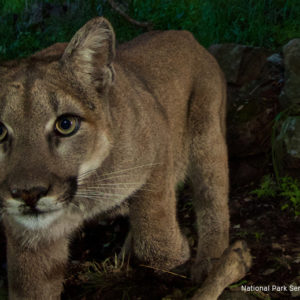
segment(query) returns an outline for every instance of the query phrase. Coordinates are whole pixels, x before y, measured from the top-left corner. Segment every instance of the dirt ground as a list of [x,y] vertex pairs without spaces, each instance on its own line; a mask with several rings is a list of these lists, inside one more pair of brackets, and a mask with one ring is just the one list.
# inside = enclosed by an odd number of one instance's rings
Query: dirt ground
[[[128,223],[126,219],[121,218],[116,220],[104,221],[96,221],[86,225],[86,227],[76,234],[72,243],[71,259],[67,277],[63,299],[78,299],[82,300],[95,299],[129,299],[133,300],[178,299],[189,299],[198,287],[193,284],[188,275],[181,272],[173,274],[162,271],[158,272],[146,266],[133,264],[126,259],[120,262],[116,258],[115,253],[119,252],[128,230]],[[253,256],[253,265],[251,269],[243,280],[227,289],[227,299],[232,299],[230,294],[241,290],[241,286],[253,287],[258,286],[269,287],[270,291],[258,292],[246,292],[251,299],[300,299],[300,291],[288,291],[291,284],[300,288],[300,217],[296,218],[292,211],[281,211],[281,199],[262,200],[249,193],[256,187],[252,184],[233,189],[230,198],[231,224],[231,240],[242,239],[246,240]],[[180,224],[188,238],[194,253],[196,244],[196,235],[194,217],[191,201],[191,190],[187,184],[179,194],[180,201],[178,206]],[[7,286],[5,256],[5,242],[3,233],[0,233],[0,299],[5,299],[5,291]],[[240,295],[233,299],[241,299]]]

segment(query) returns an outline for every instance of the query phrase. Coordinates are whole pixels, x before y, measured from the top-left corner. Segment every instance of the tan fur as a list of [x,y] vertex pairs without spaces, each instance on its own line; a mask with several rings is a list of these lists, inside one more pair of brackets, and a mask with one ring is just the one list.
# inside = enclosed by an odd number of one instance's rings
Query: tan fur
[[246,272],[250,269],[252,262],[252,258],[249,250],[245,242],[241,241],[236,241],[235,243],[226,249],[218,261],[208,275],[206,279],[203,283],[200,289],[194,295],[191,300],[217,300],[225,288],[231,284],[239,280],[246,275]]
[[[126,248],[131,248],[136,258],[157,268],[171,269],[189,260],[189,248],[185,237],[181,234],[176,215],[175,186],[189,175],[194,187],[194,204],[197,216],[199,243],[193,275],[196,280],[202,280],[212,266],[212,260],[220,257],[228,245],[229,216],[227,203],[228,191],[227,151],[225,141],[225,85],[222,73],[213,57],[197,43],[190,33],[174,31],[147,33],[119,47],[115,53],[114,33],[108,21],[103,18],[95,18],[79,30],[68,45],[57,44],[27,59],[5,63],[0,68],[0,120],[8,131],[8,138],[0,144],[0,193],[3,221],[6,229],[9,288],[10,299],[58,299],[61,292],[65,266],[67,262],[69,237],[84,221],[102,213],[128,211],[131,225],[131,232],[126,242]],[[59,137],[53,130],[57,118],[65,113],[82,117],[80,129],[71,137]],[[25,203],[27,198],[34,199],[39,198],[36,204],[37,215]]]

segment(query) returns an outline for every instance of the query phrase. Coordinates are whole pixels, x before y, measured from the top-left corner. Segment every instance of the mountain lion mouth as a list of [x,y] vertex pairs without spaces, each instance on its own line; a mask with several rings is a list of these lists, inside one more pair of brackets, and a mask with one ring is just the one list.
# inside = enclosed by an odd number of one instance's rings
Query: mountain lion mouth
[[30,206],[24,203],[19,199],[13,199],[11,198],[6,201],[6,205],[2,209],[5,213],[13,218],[24,218],[28,217],[35,218],[42,216],[52,215],[59,212],[64,210],[65,207],[64,202],[60,202],[57,197],[46,197],[39,200],[35,206]]
[[37,208],[26,208],[21,214],[21,215],[28,216],[35,216],[51,214],[57,212],[61,210],[63,208],[58,208],[52,209],[45,211],[41,210]]

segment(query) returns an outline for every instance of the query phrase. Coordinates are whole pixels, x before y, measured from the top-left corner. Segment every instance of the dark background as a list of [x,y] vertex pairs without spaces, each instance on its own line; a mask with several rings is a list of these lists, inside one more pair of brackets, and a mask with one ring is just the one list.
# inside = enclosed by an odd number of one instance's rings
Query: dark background
[[[151,0],[124,0],[116,2],[117,6],[132,18],[138,21],[152,22],[152,29],[185,29],[191,31],[202,45],[207,47],[211,44],[229,42],[263,47],[271,49],[276,49],[295,37],[299,36],[300,20],[300,1],[294,0],[183,0],[174,1],[168,0],[163,1]],[[122,42],[130,39],[146,30],[130,23],[110,6],[110,1],[100,0],[89,1],[79,0],[60,1],[56,0],[52,1],[48,0],[41,1],[27,0],[0,0],[0,59],[8,59],[25,56],[54,43],[69,41],[73,34],[87,21],[93,17],[103,15],[111,21],[115,29],[118,41]]]

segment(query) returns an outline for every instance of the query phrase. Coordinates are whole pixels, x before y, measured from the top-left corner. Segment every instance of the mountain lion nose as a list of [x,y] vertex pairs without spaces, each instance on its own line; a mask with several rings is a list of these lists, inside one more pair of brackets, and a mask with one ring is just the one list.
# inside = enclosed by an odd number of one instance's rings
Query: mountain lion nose
[[22,189],[17,189],[15,188],[11,190],[11,194],[13,198],[21,198],[25,203],[27,205],[32,208],[36,208],[35,207],[39,199],[47,194],[48,190],[47,188],[41,187],[34,187],[28,190]]

